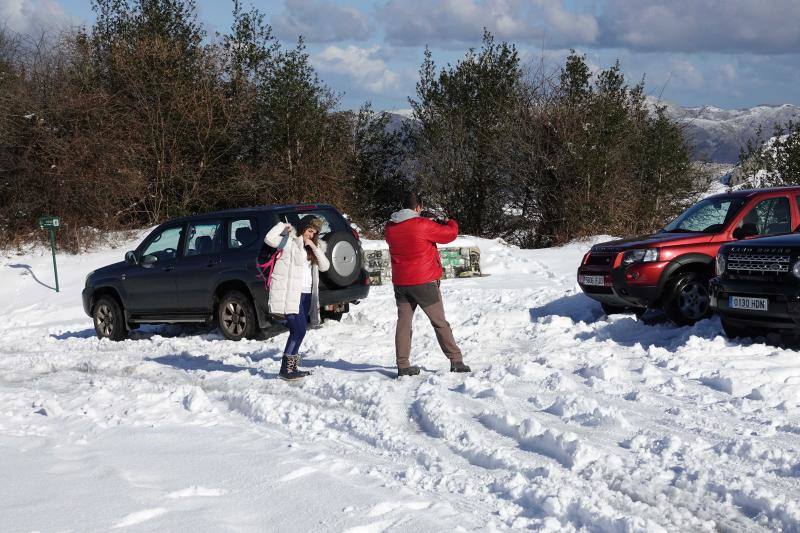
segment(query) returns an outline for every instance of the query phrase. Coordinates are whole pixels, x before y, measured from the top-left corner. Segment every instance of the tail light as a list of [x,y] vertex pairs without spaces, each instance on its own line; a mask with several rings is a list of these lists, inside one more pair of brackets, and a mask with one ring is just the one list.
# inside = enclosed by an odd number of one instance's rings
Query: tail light
[[581,263],[582,265],[586,265],[591,254],[591,251],[587,252],[586,252]]
[[351,229],[352,233],[356,241],[360,241],[360,237],[356,229],[352,228]]

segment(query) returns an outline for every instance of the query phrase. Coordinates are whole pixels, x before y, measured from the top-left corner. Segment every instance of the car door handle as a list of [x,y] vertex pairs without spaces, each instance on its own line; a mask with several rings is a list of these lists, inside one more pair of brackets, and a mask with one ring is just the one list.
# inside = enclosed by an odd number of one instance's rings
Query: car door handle
[[174,270],[175,267],[173,266],[165,266],[167,267],[163,267],[163,271],[168,272]]
[[206,265],[208,267],[212,267],[220,263],[221,263],[221,259],[217,258],[215,259],[210,259]]

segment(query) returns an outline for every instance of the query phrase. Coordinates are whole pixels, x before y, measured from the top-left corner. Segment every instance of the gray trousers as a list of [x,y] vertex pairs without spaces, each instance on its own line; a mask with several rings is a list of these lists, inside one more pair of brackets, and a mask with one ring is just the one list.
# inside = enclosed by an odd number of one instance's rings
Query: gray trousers
[[408,286],[395,286],[394,289],[398,315],[395,339],[397,368],[406,368],[410,366],[409,362],[412,338],[412,319],[418,305],[428,317],[434,329],[438,343],[447,358],[452,362],[462,362],[462,354],[455,341],[450,325],[446,319],[438,281],[428,283]]

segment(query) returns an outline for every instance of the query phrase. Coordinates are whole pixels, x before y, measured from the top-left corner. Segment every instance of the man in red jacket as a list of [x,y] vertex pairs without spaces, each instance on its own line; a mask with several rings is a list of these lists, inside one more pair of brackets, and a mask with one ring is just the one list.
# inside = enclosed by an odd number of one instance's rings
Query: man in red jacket
[[433,326],[440,347],[449,360],[451,372],[470,372],[470,368],[463,363],[462,354],[454,339],[450,325],[446,320],[439,285],[442,274],[442,266],[436,243],[445,244],[453,241],[458,235],[458,224],[451,219],[441,223],[420,215],[423,206],[418,194],[410,193],[405,196],[402,209],[392,214],[391,218],[385,229],[385,238],[389,246],[392,268],[392,277],[398,313],[395,341],[398,376],[419,374],[420,368],[409,363],[412,335],[412,319],[417,306],[421,307]]

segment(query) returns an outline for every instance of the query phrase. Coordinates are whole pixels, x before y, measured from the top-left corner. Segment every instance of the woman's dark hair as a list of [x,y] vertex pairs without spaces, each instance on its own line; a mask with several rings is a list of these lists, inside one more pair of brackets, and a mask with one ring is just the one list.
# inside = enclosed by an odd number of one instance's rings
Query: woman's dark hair
[[[299,220],[297,230],[298,236],[302,237],[304,232],[309,228],[315,229],[316,233],[313,239],[312,239],[315,245],[319,246],[319,240],[320,232],[324,226],[324,221],[320,218],[313,216],[306,216]],[[308,246],[306,246],[307,258],[312,264],[317,265],[318,263],[317,258]]]

